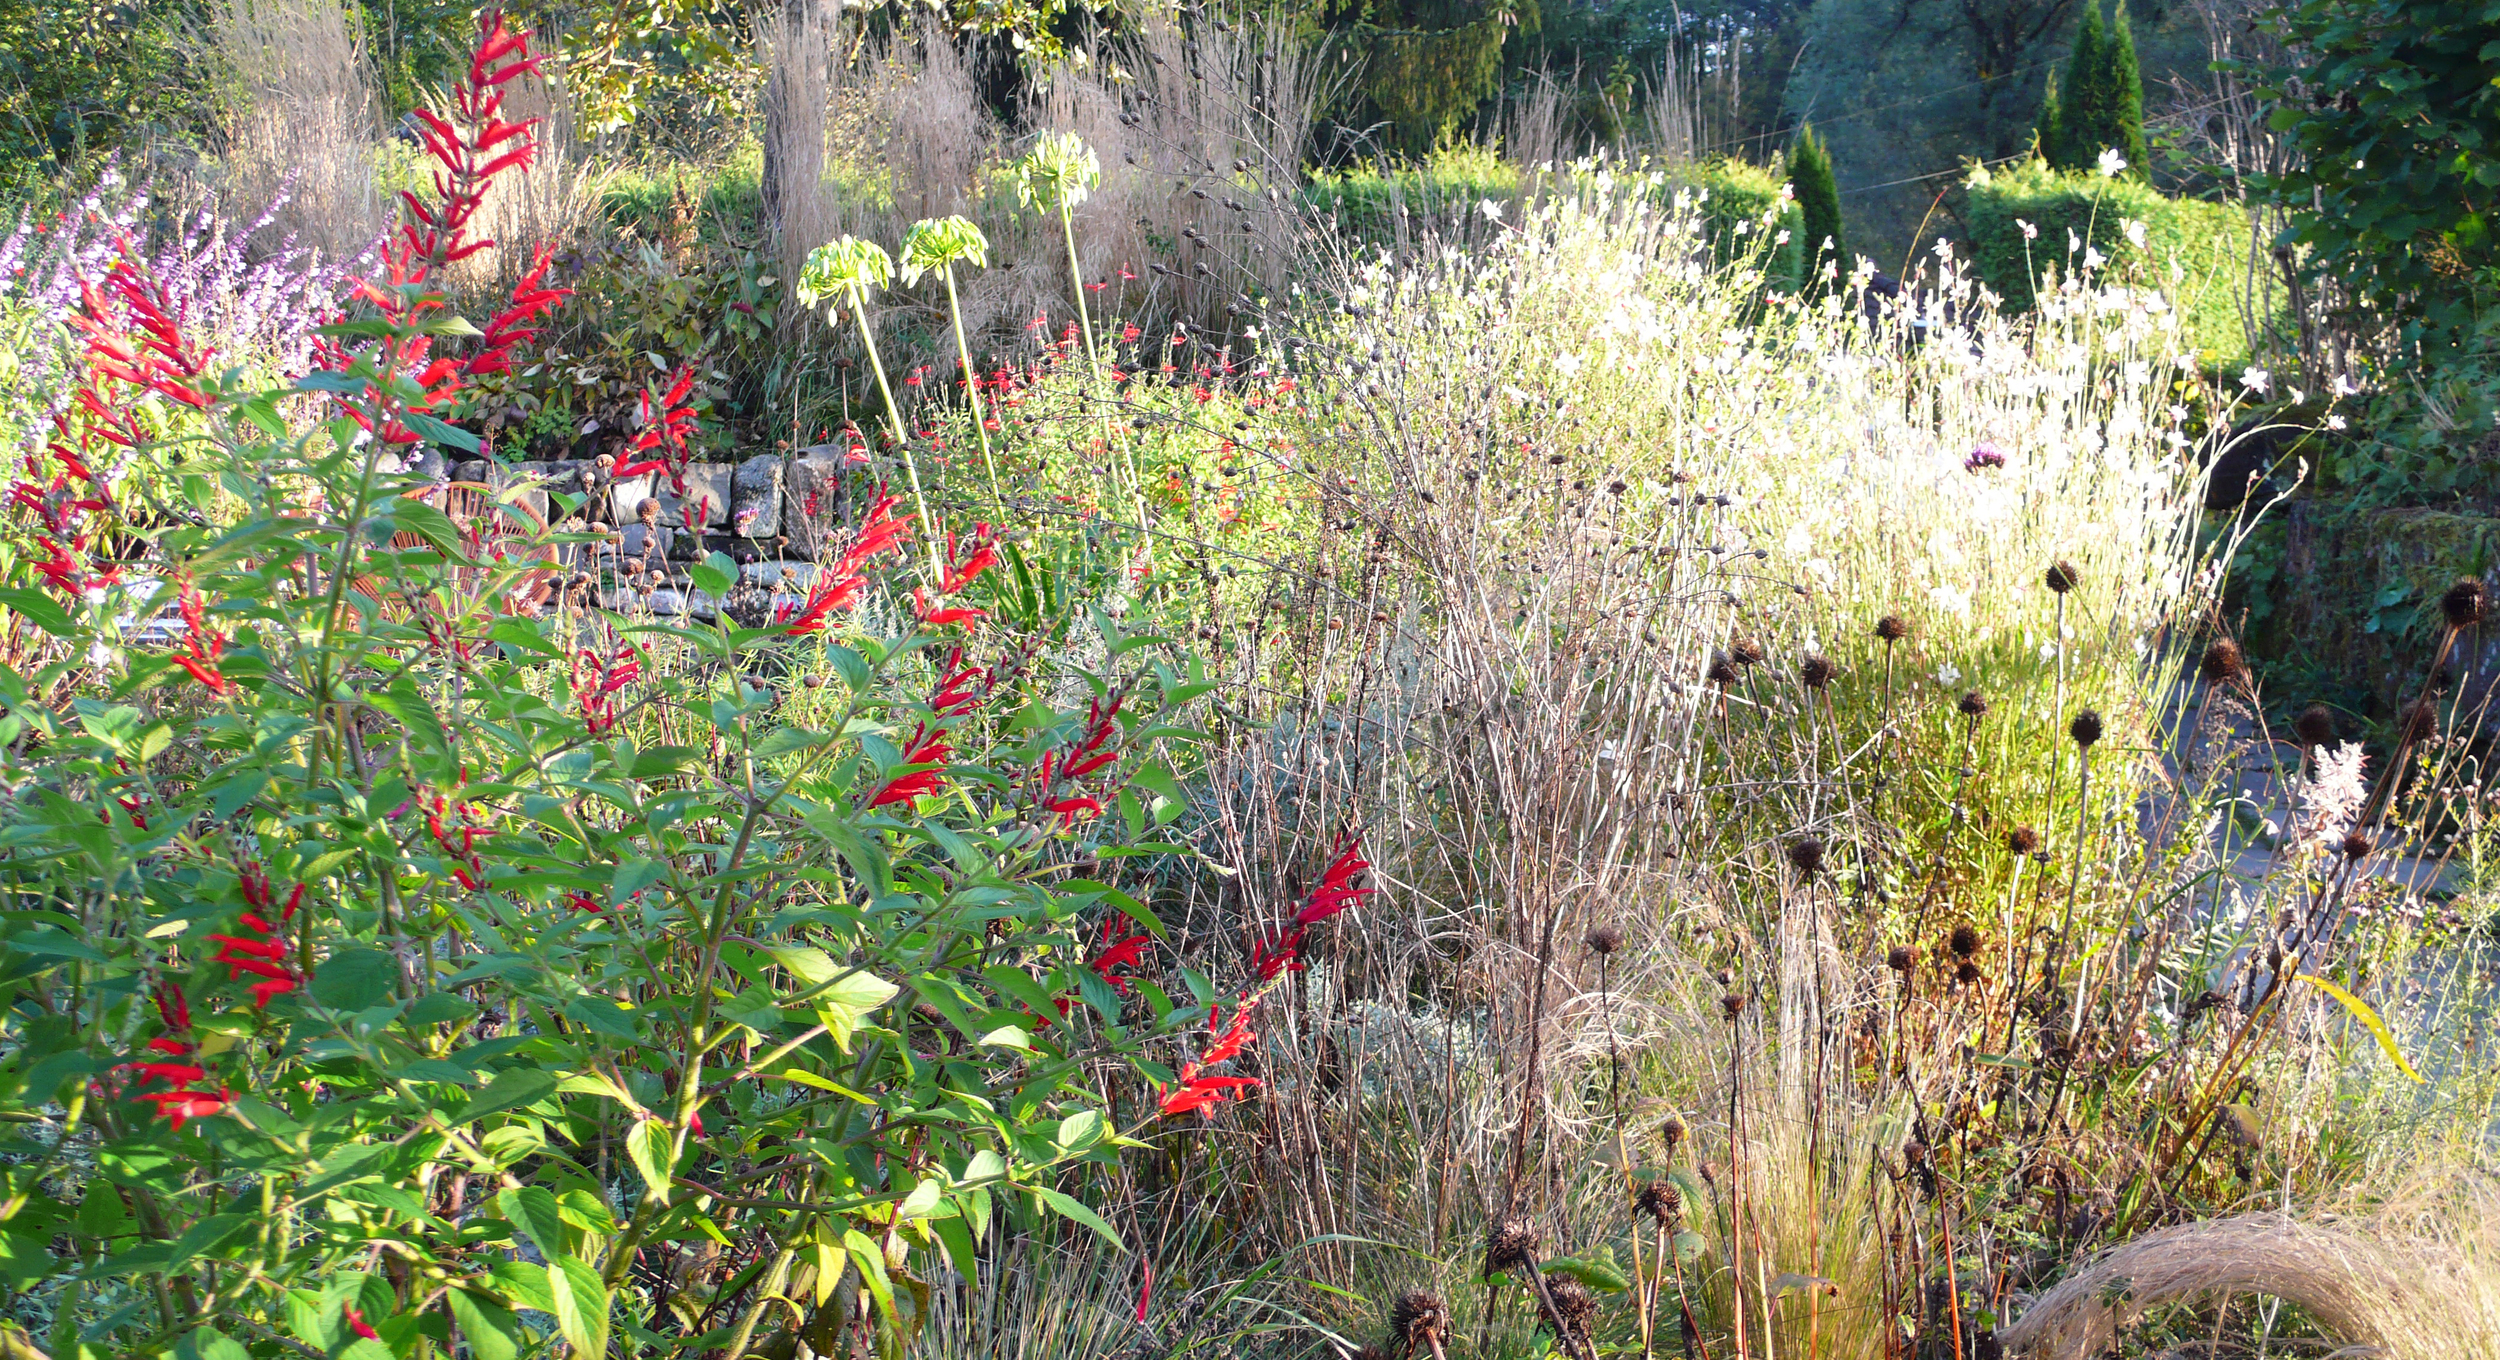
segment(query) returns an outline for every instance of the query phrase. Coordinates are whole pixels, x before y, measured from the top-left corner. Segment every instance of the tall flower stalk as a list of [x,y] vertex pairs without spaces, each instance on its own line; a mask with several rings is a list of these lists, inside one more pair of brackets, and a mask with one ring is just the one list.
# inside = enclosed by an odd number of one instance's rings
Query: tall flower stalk
[[901,264],[905,283],[914,285],[925,273],[936,272],[944,282],[968,401],[994,500],[1004,500],[987,431],[987,423],[979,392],[979,376],[971,357],[952,268],[958,263],[986,269],[988,241],[977,225],[961,216],[916,221],[904,239]]
[[[933,524],[906,430],[865,309],[869,290],[891,286],[895,263],[881,246],[848,234],[810,250],[798,283],[798,296],[808,307],[838,294],[847,299],[870,360],[888,416],[890,430],[907,474],[920,524]],[[943,574],[933,535],[928,539],[932,576]]]

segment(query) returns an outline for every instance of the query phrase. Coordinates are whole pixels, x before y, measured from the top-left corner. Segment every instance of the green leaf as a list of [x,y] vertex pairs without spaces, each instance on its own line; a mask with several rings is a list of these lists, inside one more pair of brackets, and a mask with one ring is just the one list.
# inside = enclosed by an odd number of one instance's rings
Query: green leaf
[[552,1192],[540,1186],[526,1186],[500,1191],[496,1198],[497,1211],[516,1226],[546,1260],[553,1261],[562,1253],[564,1246],[562,1224],[557,1200]]
[[65,638],[74,637],[77,632],[75,621],[62,605],[39,591],[28,588],[0,588],[0,605],[24,617],[50,635]]
[[1034,1187],[1034,1193],[1053,1211],[1092,1230],[1116,1250],[1126,1250],[1115,1230],[1092,1210],[1076,1200],[1060,1192],[1044,1187]]
[[580,1360],[604,1360],[608,1347],[610,1296],[595,1270],[569,1255],[550,1258],[548,1277],[560,1331]]
[[453,1317],[474,1360],[517,1360],[525,1344],[525,1338],[517,1317],[508,1309],[462,1289],[452,1289],[446,1296]]
[[669,1201],[669,1189],[672,1183],[674,1133],[660,1120],[638,1120],[627,1135],[627,1149],[632,1162],[657,1202],[664,1205]]
[[557,1074],[536,1068],[516,1068],[499,1074],[456,1116],[456,1122],[467,1123],[485,1115],[531,1104],[553,1093],[557,1084]]
[[2373,1008],[2361,999],[2325,978],[2309,974],[2296,974],[2296,979],[2314,985],[2339,1002],[2369,1030],[2385,1053],[2404,1075],[2417,1083],[2423,1083],[2424,1079],[2402,1055],[2389,1028]]
[[403,411],[403,419],[410,429],[429,441],[473,454],[480,451],[480,441],[476,435],[419,412]]
[[353,1013],[379,1005],[392,997],[397,980],[397,963],[389,954],[374,949],[354,948],[339,950],[318,966],[309,989],[314,1000],[334,1010]]
[[[202,1327],[183,1338],[175,1347],[175,1360],[251,1360],[250,1352],[240,1343],[209,1327]],[[487,1356],[480,1360],[491,1360]]]
[[845,1232],[844,1244],[857,1264],[879,1307],[893,1325],[900,1327],[900,1320],[895,1309],[891,1282],[888,1275],[883,1251],[875,1242],[857,1229],[850,1229]]
[[1629,1281],[1618,1271],[1608,1264],[1591,1258],[1571,1257],[1559,1257],[1546,1260],[1542,1263],[1542,1269],[1548,1272],[1559,1272],[1569,1276],[1592,1288],[1610,1292],[1621,1292],[1629,1287]]

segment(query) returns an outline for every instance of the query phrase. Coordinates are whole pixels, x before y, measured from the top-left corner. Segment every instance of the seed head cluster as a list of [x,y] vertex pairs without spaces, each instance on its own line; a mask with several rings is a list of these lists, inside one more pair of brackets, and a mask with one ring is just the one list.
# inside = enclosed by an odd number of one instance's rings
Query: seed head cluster
[[2088,749],[2099,741],[2104,734],[2103,718],[2096,710],[2087,708],[2079,712],[2069,723],[2069,734],[2078,747]]
[[2460,577],[2442,594],[2441,603],[2443,614],[2451,628],[2460,630],[2478,625],[2484,615],[2485,593],[2482,581],[2475,577]]
[[2325,705],[2313,703],[2305,708],[2296,716],[2294,726],[2303,748],[2312,749],[2333,745],[2336,735],[2334,715]]
[[1612,925],[1602,925],[1590,931],[1585,939],[1586,948],[1601,958],[1609,956],[1620,948],[1624,942],[1624,934],[1620,928]]
[[1888,642],[1896,642],[1908,638],[1912,630],[1910,622],[1904,616],[1893,614],[1882,617],[1876,625],[1875,632],[1879,639]]
[[2048,589],[2057,594],[2064,595],[2074,590],[2079,583],[2080,577],[2078,570],[2068,559],[2058,559],[2046,569],[2043,579]]
[[1789,844],[1786,851],[1787,859],[1800,875],[1811,878],[1821,871],[1825,862],[1825,845],[1818,837],[1807,835],[1799,838]]
[[1810,652],[1804,655],[1799,662],[1798,674],[1800,682],[1810,689],[1819,690],[1829,685],[1836,673],[1834,663],[1825,655]]
[[2242,682],[2248,676],[2248,667],[2244,651],[2236,640],[2226,637],[2216,637],[2206,648],[2200,660],[2199,669],[2200,678],[2207,686],[2221,686]]

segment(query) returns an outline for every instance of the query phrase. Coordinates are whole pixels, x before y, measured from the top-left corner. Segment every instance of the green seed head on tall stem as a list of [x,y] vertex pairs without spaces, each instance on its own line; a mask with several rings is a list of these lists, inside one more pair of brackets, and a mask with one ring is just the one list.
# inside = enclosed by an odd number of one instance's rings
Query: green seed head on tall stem
[[1101,166],[1096,154],[1080,137],[1068,132],[1046,132],[1038,138],[1033,148],[1011,168],[1021,205],[1057,210],[1070,209],[1084,202],[1101,182]]
[[959,215],[942,218],[920,220],[910,227],[903,241],[900,261],[901,275],[905,284],[916,284],[925,274],[944,271],[958,264],[986,269],[989,243],[978,225]]
[[811,249],[804,264],[796,287],[802,305],[813,306],[820,302],[852,291],[862,295],[891,285],[895,263],[885,250],[874,242],[847,235]]

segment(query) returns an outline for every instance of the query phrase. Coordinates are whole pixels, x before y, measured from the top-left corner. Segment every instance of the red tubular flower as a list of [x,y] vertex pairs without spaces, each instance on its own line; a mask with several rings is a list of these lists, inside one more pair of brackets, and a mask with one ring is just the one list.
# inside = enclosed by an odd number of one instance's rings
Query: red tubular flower
[[908,533],[911,520],[894,517],[895,497],[882,494],[862,523],[850,547],[836,561],[821,568],[805,603],[789,621],[784,631],[795,637],[821,632],[834,611],[853,607],[865,585],[864,567],[878,555],[894,550]]
[[174,658],[175,662],[212,693],[223,697],[231,691],[217,664],[223,653],[227,640],[226,636],[207,626],[203,602],[196,588],[186,580],[180,590],[179,609],[186,626],[185,650]]
[[666,393],[656,405],[647,389],[638,397],[638,417],[641,427],[623,459],[614,467],[612,475],[621,481],[655,472],[667,472],[678,495],[686,492],[684,469],[689,459],[690,440],[700,427],[691,405],[694,372],[690,365],[681,367]]
[[357,1337],[364,1340],[381,1341],[380,1334],[366,1322],[362,1310],[352,1307],[344,1307],[343,1318],[349,1330]]
[[1080,813],[1092,817],[1100,817],[1102,810],[1101,802],[1091,797],[1075,796],[1054,801],[1046,805],[1046,810],[1061,817],[1061,830],[1070,829]]
[[1363,897],[1377,893],[1378,889],[1354,886],[1355,881],[1373,866],[1360,855],[1359,832],[1348,830],[1340,835],[1331,862],[1325,871],[1320,886],[1293,919],[1296,926],[1309,926],[1355,906]]
[[[1139,966],[1152,943],[1151,936],[1142,932],[1106,945],[1085,964],[1121,995],[1126,995],[1133,985],[1133,979],[1112,971],[1118,968]],[[1106,921],[1104,935],[1109,936],[1111,923]]]
[[941,718],[959,717],[976,709],[987,698],[992,678],[988,669],[964,664],[962,650],[959,646],[950,652],[942,669],[946,672],[930,700],[930,708]]
[[1213,1040],[1200,1058],[1183,1064],[1172,1087],[1159,1087],[1158,1110],[1168,1116],[1224,1102],[1240,1091],[1260,1084],[1255,1078],[1206,1075],[1204,1070],[1235,1059],[1256,1034],[1248,1026],[1248,1014],[1256,1003],[1246,998],[1238,1007],[1230,1024],[1222,1027],[1220,1010],[1210,1015],[1209,1028]]
[[947,537],[948,567],[936,586],[936,594],[943,595],[959,593],[999,560],[997,533],[988,523],[976,523],[959,556],[957,535],[950,530]]
[[906,764],[931,766],[892,778],[871,798],[869,805],[872,809],[898,803],[908,803],[916,797],[937,792],[943,787],[947,759],[952,754],[944,728],[933,728],[924,724],[918,726],[904,753]]
[[633,647],[629,644],[618,647],[612,655],[604,658],[593,649],[583,648],[574,657],[572,681],[576,698],[588,730],[593,734],[604,734],[614,728],[619,716],[615,707],[617,692],[640,678],[639,663]]
[[300,884],[293,889],[274,923],[265,915],[275,904],[274,892],[261,865],[249,862],[241,869],[241,890],[249,908],[238,916],[241,935],[213,934],[209,937],[221,945],[215,960],[229,966],[231,979],[238,982],[249,976],[261,979],[252,986],[255,1008],[264,1008],[274,997],[300,988],[301,978],[287,961],[288,950],[281,934],[302,901],[304,887]]
[[[539,333],[536,323],[573,293],[570,289],[541,286],[552,257],[551,247],[541,243],[535,250],[532,267],[513,287],[507,309],[491,320],[484,330],[479,351],[462,364],[462,372],[471,377],[510,371],[509,354],[515,346],[535,339]],[[500,124],[514,136],[526,131],[527,125]]]
[[1115,695],[1107,701],[1098,697],[1090,701],[1084,734],[1062,765],[1061,776],[1071,781],[1083,778],[1119,759],[1120,752],[1110,744],[1118,732],[1116,719],[1125,697]]
[[566,905],[575,911],[604,914],[605,907],[590,893],[576,890],[569,893],[566,900]]
[[231,1090],[221,1087],[218,1091],[180,1090],[165,1092],[141,1092],[136,1098],[156,1104],[160,1115],[168,1120],[173,1130],[178,1132],[187,1120],[213,1116],[223,1112],[231,1105]]

